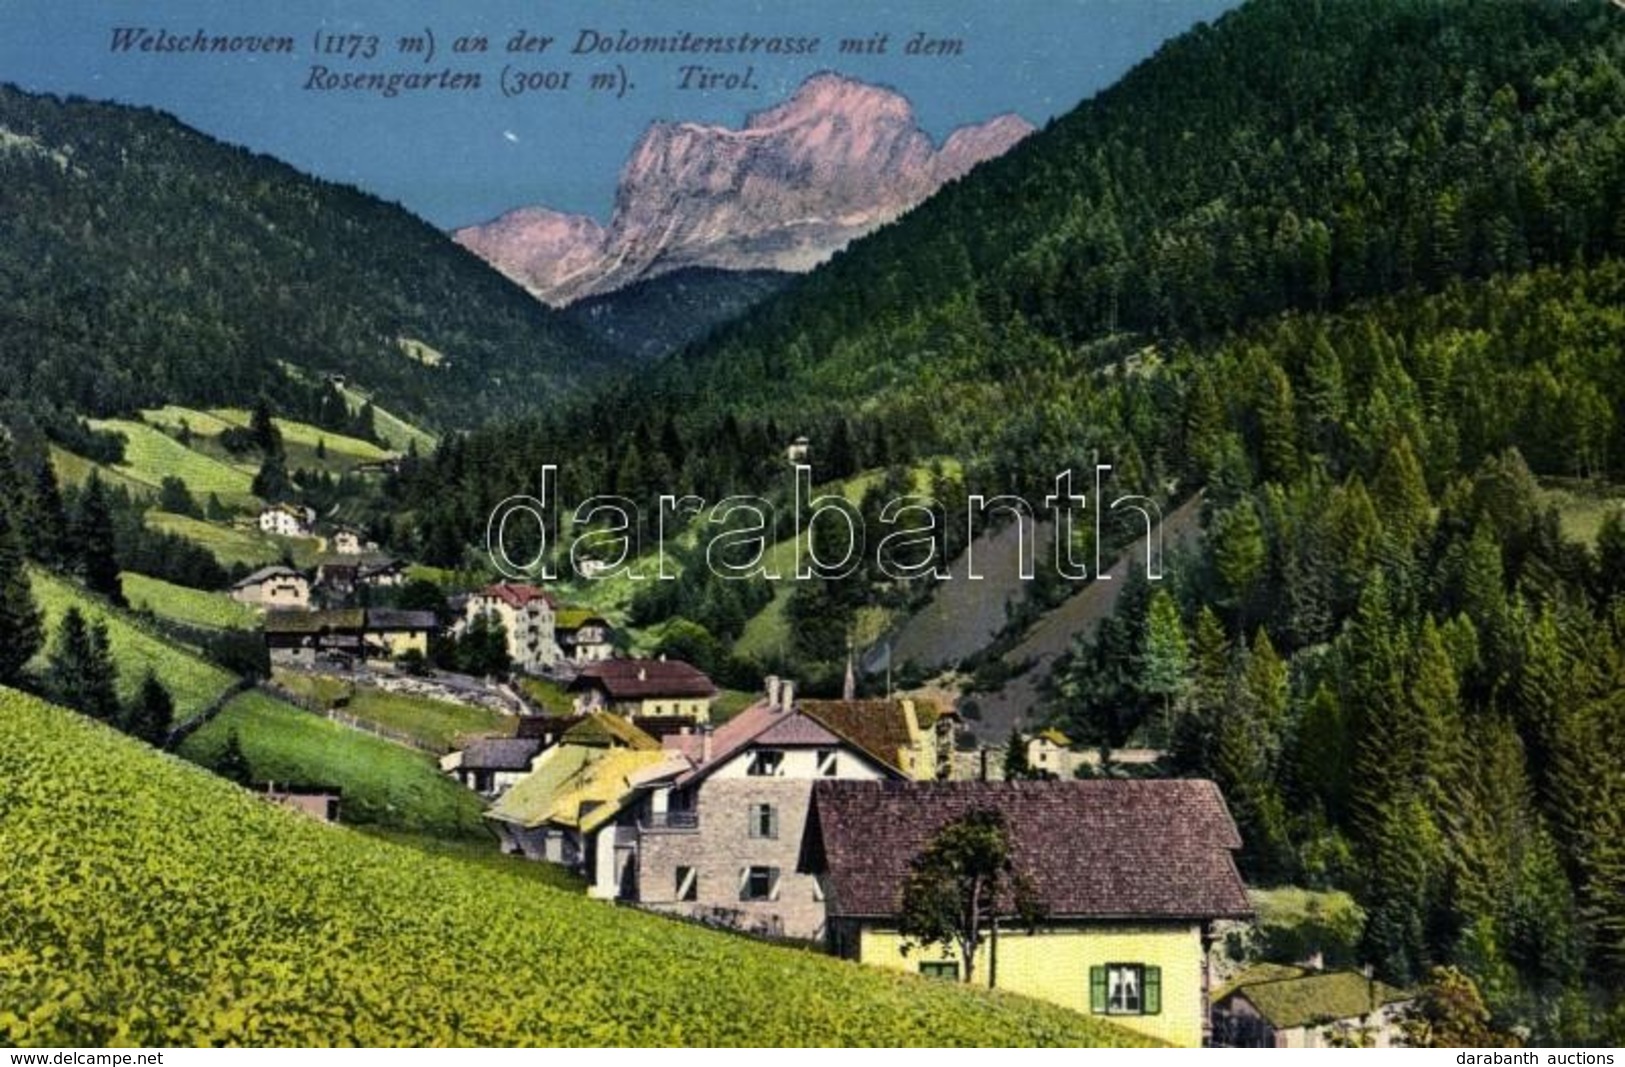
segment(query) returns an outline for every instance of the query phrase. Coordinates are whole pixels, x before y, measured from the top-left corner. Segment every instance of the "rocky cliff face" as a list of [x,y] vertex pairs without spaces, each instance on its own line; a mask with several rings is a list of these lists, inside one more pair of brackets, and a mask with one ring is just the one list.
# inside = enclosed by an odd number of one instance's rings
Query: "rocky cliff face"
[[537,207],[520,208],[488,223],[456,231],[455,238],[547,303],[562,305],[680,269],[701,267],[736,270],[808,271],[856,238],[893,219],[984,160],[1002,154],[1034,129],[1014,114],[955,130],[938,149],[918,126],[909,101],[896,92],[832,74],[810,78],[789,101],[751,116],[742,130],[688,123],[656,123],[643,135],[622,171],[610,225]]

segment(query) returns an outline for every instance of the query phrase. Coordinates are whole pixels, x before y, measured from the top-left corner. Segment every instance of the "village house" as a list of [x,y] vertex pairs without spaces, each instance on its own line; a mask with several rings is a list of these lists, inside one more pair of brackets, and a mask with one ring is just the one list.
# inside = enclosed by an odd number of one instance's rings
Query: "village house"
[[233,584],[229,593],[231,599],[254,606],[277,609],[303,609],[309,607],[311,589],[309,581],[298,571],[286,566],[272,565],[255,571]]
[[951,979],[962,978],[956,949],[912,944],[898,932],[900,900],[913,861],[947,823],[977,810],[1000,812],[1010,836],[1014,872],[1030,884],[1044,918],[1030,930],[1017,921],[1007,901],[996,941],[985,941],[975,960],[974,982],[1060,1004],[1180,1046],[1202,1046],[1209,1036],[1208,962],[1215,920],[1249,917],[1252,910],[1232,856],[1241,839],[1217,785],[1196,779],[987,782],[914,782],[896,779],[815,783],[800,877],[815,879],[827,917],[826,942],[834,954],[876,966]]
[[560,743],[543,751],[534,761],[532,769],[499,799],[487,814],[505,851],[581,870],[591,878],[590,895],[606,898],[619,896],[629,867],[630,848],[621,848],[620,816],[637,795],[635,776],[670,759],[657,741],[622,719],[604,712],[589,716],[566,732]]
[[395,659],[411,650],[426,655],[430,638],[437,631],[437,620],[432,612],[385,609],[331,609],[316,611],[273,611],[268,613],[264,626],[264,637],[273,664],[315,667],[322,659],[358,661],[372,659]]
[[613,655],[612,630],[607,620],[586,608],[566,607],[557,611],[555,619],[555,635],[564,658],[575,665],[608,660]]
[[583,714],[602,709],[629,718],[679,716],[701,724],[709,721],[711,704],[718,690],[709,677],[692,665],[680,661],[660,659],[610,659],[585,664],[568,687],[575,699],[575,713]]
[[364,544],[361,534],[355,529],[348,527],[339,527],[334,533],[331,540],[331,550],[340,555],[359,555],[363,552]]
[[503,627],[510,659],[515,669],[531,673],[548,672],[555,668],[563,656],[556,637],[556,606],[551,596],[535,586],[523,584],[497,583],[475,592],[467,598],[460,626],[465,629],[481,618]]
[[1248,969],[1213,994],[1213,1045],[1244,1048],[1398,1047],[1403,1044],[1401,1022],[1412,1001],[1410,994],[1355,971],[1321,971],[1310,968],[1264,963]]
[[380,608],[368,608],[365,613],[364,636],[368,658],[380,657],[394,659],[411,653],[427,658],[429,651],[429,640],[438,628],[438,621],[434,613],[429,611]]
[[355,585],[373,588],[398,587],[405,584],[407,565],[402,561],[395,558],[374,563],[359,565],[356,573]]
[[813,784],[824,779],[904,780],[912,769],[927,775],[934,772],[934,761],[904,751],[895,741],[913,734],[914,704],[901,701],[812,701],[796,702],[793,683],[769,678],[767,700],[750,707],[716,730],[667,737],[665,747],[685,759],[676,772],[644,772],[645,802],[636,810],[635,871],[627,898],[641,905],[763,935],[805,940],[823,938],[825,917],[820,885],[815,877],[797,871]]
[[357,564],[325,561],[318,564],[313,588],[327,604],[336,605],[346,600],[354,593],[359,569]]
[[490,737],[471,740],[460,750],[450,753],[441,759],[440,768],[457,779],[461,785],[488,798],[498,797],[531,773],[533,762],[546,746],[540,739],[516,737]]
[[316,518],[314,510],[304,506],[286,503],[266,505],[259,514],[258,523],[260,531],[281,536],[296,537],[307,537],[311,535]]

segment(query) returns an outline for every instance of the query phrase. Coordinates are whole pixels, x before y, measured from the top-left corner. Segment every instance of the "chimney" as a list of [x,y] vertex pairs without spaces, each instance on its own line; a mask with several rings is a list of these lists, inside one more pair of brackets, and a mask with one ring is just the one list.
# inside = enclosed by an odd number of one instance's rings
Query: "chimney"
[[700,727],[701,737],[701,765],[709,764],[713,757],[713,731],[711,725],[707,724]]
[[765,678],[767,703],[770,708],[776,709],[780,706],[781,679],[776,675],[769,675]]
[[793,710],[795,697],[795,681],[787,679],[782,684],[782,699],[781,710],[785,712],[789,712]]
[[640,666],[638,670],[638,681],[647,681],[647,671],[645,666]]

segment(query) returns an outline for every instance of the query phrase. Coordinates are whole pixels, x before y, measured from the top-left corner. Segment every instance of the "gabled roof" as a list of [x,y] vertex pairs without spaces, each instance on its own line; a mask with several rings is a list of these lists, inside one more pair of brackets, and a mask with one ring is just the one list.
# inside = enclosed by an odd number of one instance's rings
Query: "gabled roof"
[[635,725],[617,715],[604,712],[594,712],[562,734],[561,743],[605,747],[620,747],[643,751],[660,751],[660,743]]
[[747,748],[758,746],[769,747],[825,746],[839,744],[858,751],[876,764],[885,773],[901,777],[903,773],[897,766],[895,758],[884,759],[802,711],[800,705],[787,711],[761,701],[747,708],[715,730],[711,737],[711,758],[704,761],[705,739],[703,734],[690,734],[665,737],[663,743],[667,749],[682,754],[695,764],[695,768],[678,780],[677,785],[684,786],[700,780]]
[[530,769],[531,761],[542,751],[542,744],[539,740],[518,738],[478,738],[468,742],[462,751],[461,768],[468,770],[521,771]]
[[545,753],[532,773],[517,783],[485,815],[489,818],[528,828],[550,823],[590,832],[612,819],[634,795],[633,776],[665,761],[667,755],[657,750],[609,749],[565,743]]
[[1068,750],[1072,744],[1071,739],[1055,727],[1049,727],[1038,733],[1035,739],[1047,741],[1053,745]]
[[1410,993],[1352,971],[1316,972],[1301,968],[1272,968],[1246,972],[1230,983],[1214,998],[1215,1002],[1234,996],[1245,997],[1268,1023],[1277,1030],[1290,1029],[1364,1016],[1385,1005],[1410,999]]
[[798,702],[798,708],[874,758],[900,771],[904,770],[900,751],[911,747],[917,739],[917,729],[911,729],[912,701],[873,699],[869,700],[803,700]]
[[592,623],[608,626],[608,621],[601,615],[588,608],[571,606],[557,608],[555,620],[556,630],[575,630]]
[[476,596],[498,599],[513,608],[524,608],[534,601],[541,601],[551,607],[555,604],[551,595],[538,587],[526,584],[496,583],[479,590]]
[[622,659],[600,661],[585,665],[568,687],[573,691],[594,688],[603,689],[613,701],[667,697],[690,697],[707,698],[715,695],[718,690],[712,680],[696,667],[682,661],[651,659]]
[[276,610],[268,612],[264,626],[265,633],[306,634],[318,634],[324,632],[351,632],[358,633],[365,628],[365,612],[360,609],[339,609],[322,611]]
[[803,869],[826,874],[828,915],[887,919],[896,915],[910,864],[945,824],[978,809],[1001,811],[1010,830],[1014,869],[1027,878],[1050,919],[1183,920],[1249,916],[1253,912],[1231,854],[1242,842],[1216,784],[1202,780],[1101,780],[1045,782],[937,782],[820,780],[814,784],[811,826],[802,860]]
[[298,578],[303,579],[303,575],[298,571],[284,565],[270,565],[259,569],[247,575],[233,584],[232,588],[237,589],[259,584],[277,578]]

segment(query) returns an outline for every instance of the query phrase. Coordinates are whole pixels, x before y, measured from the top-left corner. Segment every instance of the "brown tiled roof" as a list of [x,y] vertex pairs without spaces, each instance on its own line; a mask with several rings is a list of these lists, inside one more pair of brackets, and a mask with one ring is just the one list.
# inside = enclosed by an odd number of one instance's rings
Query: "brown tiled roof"
[[899,751],[910,746],[913,741],[908,728],[907,712],[901,700],[872,699],[868,700],[800,700],[797,705],[800,710],[875,758],[898,770],[903,770]]
[[827,908],[830,916],[886,918],[896,915],[909,865],[943,825],[976,809],[1000,810],[1011,832],[1014,868],[1029,878],[1050,919],[1120,920],[1243,917],[1253,913],[1231,854],[1241,840],[1220,791],[1211,781],[1163,779],[1038,782],[868,782],[828,780],[814,783],[812,822],[802,868],[827,874]]
[[541,600],[552,606],[554,602],[550,595],[536,586],[524,584],[498,583],[482,588],[477,595],[499,599],[515,608],[522,608],[534,600]]
[[662,739],[664,748],[686,756],[696,766],[679,780],[678,785],[685,786],[704,777],[737,754],[754,745],[771,747],[822,746],[843,743],[862,752],[888,773],[902,775],[894,759],[881,759],[823,723],[805,714],[799,702],[793,711],[786,712],[762,701],[750,706],[716,729],[711,738],[711,759],[702,760],[706,740],[702,734],[670,735]]
[[614,700],[666,697],[709,697],[715,695],[717,688],[708,676],[692,665],[677,660],[626,659],[601,661],[585,665],[569,687],[572,691],[590,688],[602,688]]

